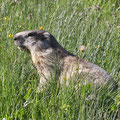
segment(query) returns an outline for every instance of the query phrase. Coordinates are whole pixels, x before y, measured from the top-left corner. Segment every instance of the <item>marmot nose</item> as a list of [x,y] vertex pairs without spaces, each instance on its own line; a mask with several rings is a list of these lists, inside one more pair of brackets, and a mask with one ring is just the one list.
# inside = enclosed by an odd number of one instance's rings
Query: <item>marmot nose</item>
[[15,35],[13,39],[16,41],[18,39]]
[[15,42],[17,40],[19,40],[23,37],[21,36],[14,36],[14,38]]
[[15,42],[17,39],[15,36],[14,38]]

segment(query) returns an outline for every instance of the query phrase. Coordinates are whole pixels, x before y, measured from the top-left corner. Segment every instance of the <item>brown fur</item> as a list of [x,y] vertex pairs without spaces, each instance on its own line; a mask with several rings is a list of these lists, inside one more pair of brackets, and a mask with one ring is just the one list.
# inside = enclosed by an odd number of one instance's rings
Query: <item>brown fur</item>
[[41,31],[27,31],[21,32],[16,34],[14,39],[17,46],[21,49],[29,51],[31,54],[32,60],[40,76],[40,87],[42,87],[46,84],[48,84],[49,79],[53,78],[54,77],[53,73],[55,72],[58,76],[58,80],[60,84],[60,85],[66,83],[64,84],[69,85],[70,79],[72,77],[76,76],[76,75],[80,77],[75,81],[82,81],[83,84],[91,83],[95,86],[105,85],[107,83],[113,79],[108,74],[106,71],[94,64],[78,58],[78,57],[67,51],[61,46],[60,45],[51,34],[45,31],[39,30]]

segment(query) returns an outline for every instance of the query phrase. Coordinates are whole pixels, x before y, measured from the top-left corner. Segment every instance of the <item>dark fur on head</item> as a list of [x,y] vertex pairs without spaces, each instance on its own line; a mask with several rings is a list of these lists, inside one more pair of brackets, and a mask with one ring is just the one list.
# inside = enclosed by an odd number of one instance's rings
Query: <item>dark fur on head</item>
[[62,52],[63,50],[63,54],[67,54],[68,56],[68,54],[74,56],[74,55],[67,51],[61,46],[60,45],[53,36],[49,33],[45,31],[41,30],[38,31],[38,30],[34,31],[27,31],[21,32],[15,35],[14,39],[16,44],[21,49],[27,49],[30,53],[34,48],[34,47],[39,50],[41,51],[47,49],[51,48],[57,51],[57,50]]

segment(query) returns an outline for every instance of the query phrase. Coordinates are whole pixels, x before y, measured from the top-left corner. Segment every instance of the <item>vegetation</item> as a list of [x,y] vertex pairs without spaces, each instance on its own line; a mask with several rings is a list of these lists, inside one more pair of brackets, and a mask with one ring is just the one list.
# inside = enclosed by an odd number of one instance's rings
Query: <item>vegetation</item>
[[[120,91],[119,93],[120,85],[120,13],[120,4],[119,0],[14,0],[0,0],[0,66],[0,119],[11,120],[43,120],[61,120],[65,119],[67,120],[71,119],[74,120],[78,119],[83,120],[116,120],[120,118]],[[45,90],[43,92],[37,93],[37,86],[39,82],[39,77],[36,71],[32,65],[30,57],[27,53],[19,51],[15,45],[13,40],[13,36],[18,32],[28,30],[40,29],[41,25],[44,30],[48,31],[53,34],[62,46],[73,53],[100,66],[109,72],[112,77],[117,81],[119,86],[118,90],[112,93],[105,88],[96,90],[92,90],[92,85],[88,85],[80,87],[77,91],[72,84],[68,87],[65,86],[59,90],[56,86],[56,82],[51,82],[50,86]],[[84,45],[86,46],[85,52],[80,52],[80,46]],[[92,99],[88,98],[92,91]]]

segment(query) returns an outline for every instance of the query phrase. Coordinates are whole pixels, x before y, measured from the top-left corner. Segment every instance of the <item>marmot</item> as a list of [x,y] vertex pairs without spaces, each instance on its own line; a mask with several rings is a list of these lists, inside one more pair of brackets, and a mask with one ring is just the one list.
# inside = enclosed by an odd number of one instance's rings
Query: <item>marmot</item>
[[42,87],[46,84],[48,83],[49,79],[51,79],[56,74],[57,74],[59,83],[61,86],[64,82],[67,85],[69,85],[70,81],[70,78],[73,77],[80,76],[71,80],[79,81],[81,80],[83,84],[91,83],[95,86],[102,86],[108,83],[112,80],[111,76],[103,69],[96,65],[90,62],[88,62],[82,59],[80,59],[75,55],[64,49],[49,32],[42,30],[34,30],[32,31],[26,31],[17,33],[14,37],[15,43],[21,50],[25,50],[29,52],[31,55],[33,63],[37,69],[38,72],[40,76],[40,87]]

